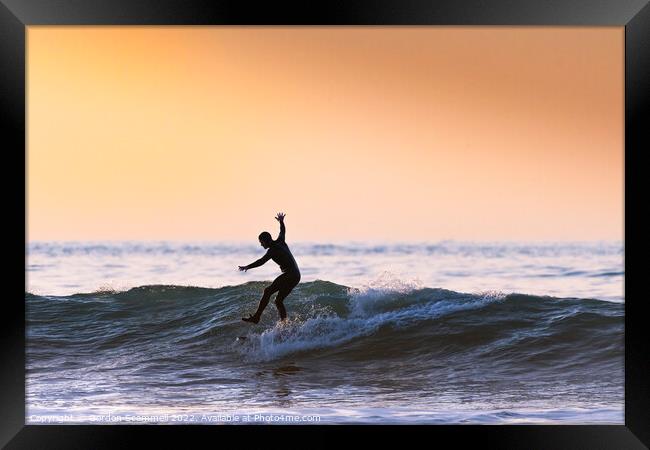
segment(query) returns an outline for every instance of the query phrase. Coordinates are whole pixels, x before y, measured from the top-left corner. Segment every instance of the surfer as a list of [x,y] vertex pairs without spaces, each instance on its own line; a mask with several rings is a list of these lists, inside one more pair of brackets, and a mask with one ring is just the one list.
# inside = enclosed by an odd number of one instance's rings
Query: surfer
[[254,314],[246,318],[242,318],[243,321],[250,322],[257,324],[273,293],[278,292],[275,300],[275,304],[280,315],[280,320],[285,320],[287,316],[283,301],[299,282],[301,277],[299,269],[295,260],[285,241],[286,228],[284,222],[285,213],[279,212],[275,218],[280,222],[280,232],[277,239],[273,240],[271,234],[265,231],[258,236],[261,246],[267,250],[266,254],[261,258],[254,262],[246,266],[239,266],[239,271],[246,271],[252,268],[261,266],[271,259],[279,265],[282,272],[269,286],[265,288],[257,310]]

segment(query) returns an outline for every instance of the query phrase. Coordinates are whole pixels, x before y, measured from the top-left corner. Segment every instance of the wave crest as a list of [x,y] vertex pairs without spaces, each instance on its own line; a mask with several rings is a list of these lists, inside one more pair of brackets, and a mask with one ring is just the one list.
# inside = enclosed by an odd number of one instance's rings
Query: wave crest
[[[618,358],[621,354],[623,326],[623,305],[591,299],[567,299],[495,292],[468,294],[437,288],[424,287],[416,280],[403,282],[389,273],[375,282],[356,289],[321,280],[299,284],[285,301],[290,319],[287,323],[277,323],[278,315],[271,301],[258,326],[242,323],[241,318],[255,309],[266,282],[254,282],[218,288],[155,285],[139,287],[120,292],[106,289],[93,293],[59,297],[46,297],[25,293],[28,304],[28,347],[37,353],[56,350],[86,353],[113,351],[159,354],[162,341],[166,350],[179,357],[208,351],[220,357],[251,360],[271,360],[299,354],[314,358],[389,358],[412,357],[435,360],[450,355],[480,355],[506,365],[518,363],[549,365],[564,364],[566,359],[597,359]],[[247,338],[243,343],[236,339],[245,334]]]

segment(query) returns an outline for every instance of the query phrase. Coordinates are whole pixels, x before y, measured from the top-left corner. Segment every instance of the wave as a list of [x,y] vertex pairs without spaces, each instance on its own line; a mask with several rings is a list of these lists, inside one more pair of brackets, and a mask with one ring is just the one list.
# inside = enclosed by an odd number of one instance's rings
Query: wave
[[399,360],[419,371],[452,358],[455,365],[469,367],[477,361],[489,361],[497,371],[524,373],[534,367],[536,372],[564,370],[593,370],[595,364],[603,370],[615,368],[622,362],[623,305],[594,299],[561,298],[492,292],[470,294],[400,282],[354,288],[318,280],[300,284],[285,301],[289,316],[286,323],[277,323],[278,314],[271,301],[258,325],[245,324],[240,318],[256,310],[260,294],[268,282],[253,282],[214,289],[188,286],[148,285],[121,291],[107,289],[67,296],[43,296],[26,293],[28,355],[34,369],[43,368],[59,357],[74,353],[78,358],[135,354],[150,362],[150,367],[181,358],[199,364],[218,361],[233,364],[289,358],[310,358],[331,361],[376,361]]

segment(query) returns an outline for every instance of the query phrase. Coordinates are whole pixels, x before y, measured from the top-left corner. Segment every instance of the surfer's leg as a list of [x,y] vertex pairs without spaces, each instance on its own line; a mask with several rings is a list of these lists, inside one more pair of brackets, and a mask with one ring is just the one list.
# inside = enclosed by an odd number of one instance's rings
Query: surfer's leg
[[241,319],[245,321],[254,323],[258,323],[260,319],[262,313],[268,304],[269,301],[272,294],[279,290],[281,286],[281,282],[280,278],[282,275],[276,279],[272,284],[267,287],[263,290],[263,295],[261,299],[257,310],[255,314],[246,318]]
[[290,292],[285,289],[283,289],[279,291],[277,296],[274,302],[278,310],[280,316],[280,320],[285,320],[287,316],[285,306],[284,308],[283,301]]
[[283,303],[284,300],[298,283],[299,281],[299,276],[297,280],[295,276],[290,279],[288,277],[283,283],[283,285],[279,291],[274,302],[278,310],[280,316],[280,320],[284,321],[287,317],[286,310]]

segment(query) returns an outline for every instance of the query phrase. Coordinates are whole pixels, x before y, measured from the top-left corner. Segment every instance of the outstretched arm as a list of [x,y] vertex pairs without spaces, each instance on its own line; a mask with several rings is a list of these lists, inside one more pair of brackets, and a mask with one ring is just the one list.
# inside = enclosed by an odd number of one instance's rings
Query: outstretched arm
[[246,266],[239,266],[239,270],[242,271],[246,271],[249,269],[253,268],[258,267],[266,263],[271,257],[269,253],[269,251],[267,251],[267,253],[261,258],[250,264]]
[[285,214],[281,212],[277,214],[276,218],[280,223],[280,232],[278,236],[277,240],[283,242],[285,241],[286,228],[284,224],[284,220]]

